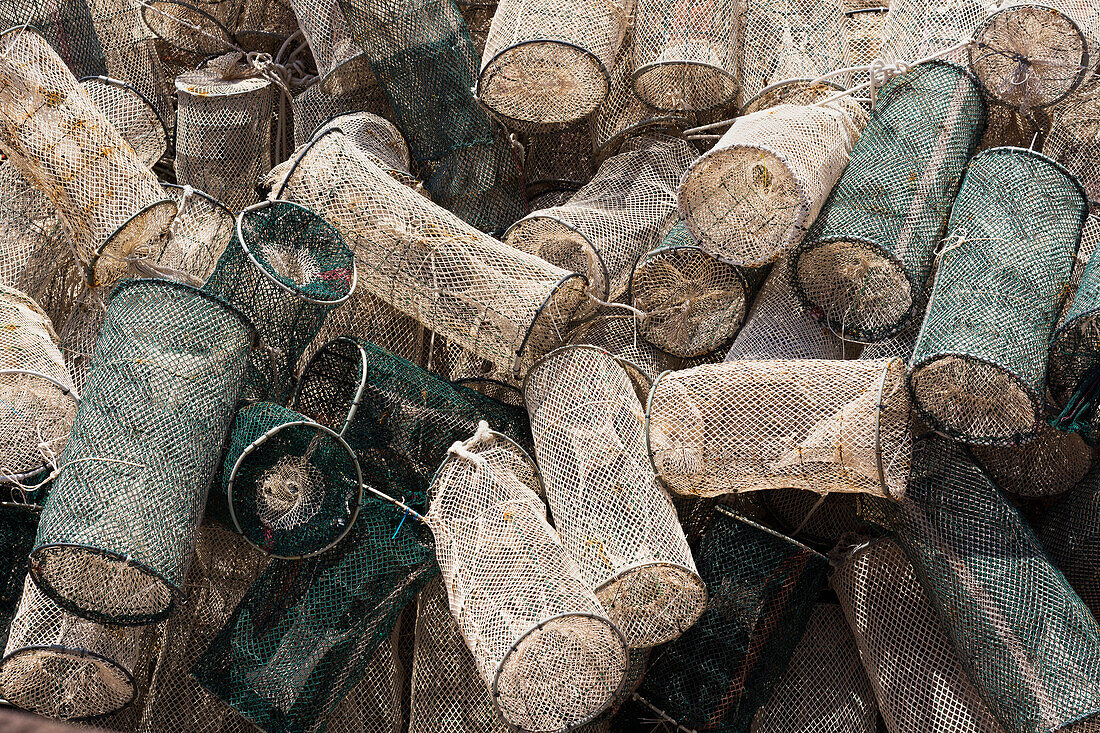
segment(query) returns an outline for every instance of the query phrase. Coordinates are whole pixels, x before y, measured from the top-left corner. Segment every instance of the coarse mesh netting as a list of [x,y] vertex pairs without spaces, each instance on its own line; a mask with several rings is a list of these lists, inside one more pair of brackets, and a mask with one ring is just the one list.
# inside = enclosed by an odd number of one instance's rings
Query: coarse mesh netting
[[1070,585],[1096,618],[1100,618],[1100,574],[1097,561],[1100,557],[1100,522],[1096,521],[1100,513],[1100,468],[1095,468],[1053,504],[1036,526],[1036,532],[1050,558],[1063,574]]
[[1036,149],[1045,139],[1050,127],[1049,115],[1041,111],[1014,108],[992,103],[988,108],[986,128],[977,149],[980,152],[994,147],[1007,146]]
[[99,76],[81,79],[80,84],[109,121],[115,126],[122,138],[132,146],[140,161],[150,167],[160,160],[168,148],[166,129],[155,108],[135,89],[125,82],[105,77]]
[[142,21],[152,33],[175,50],[201,56],[222,53],[235,45],[233,33],[242,4],[241,0],[144,0],[140,3]]
[[529,199],[550,190],[578,190],[592,179],[597,169],[594,158],[595,150],[590,126],[587,120],[577,122],[543,126],[527,134],[524,152],[524,175],[525,189]]
[[[47,288],[60,264],[55,256],[69,250],[71,238],[66,225],[55,207],[40,188],[28,180],[10,160],[4,159],[0,161],[0,285],[17,288],[33,296],[39,295],[43,288]],[[37,266],[44,256],[50,267]]]
[[1044,423],[1039,429],[1036,439],[1019,446],[973,446],[972,451],[976,460],[1002,490],[1020,497],[1047,497],[1062,494],[1080,481],[1089,470],[1093,457],[1092,450],[1079,435],[1059,431]]
[[186,571],[207,492],[237,401],[253,333],[243,317],[220,301],[188,285],[158,280],[127,280],[115,289],[98,341],[72,432],[58,461],[60,470],[44,509],[32,559],[32,572],[43,591],[65,608],[95,620],[119,623],[144,623],[168,615]]
[[678,494],[709,496],[760,489],[799,488],[820,493],[853,492],[896,498],[904,495],[911,454],[908,395],[905,386],[905,364],[898,358],[869,361],[761,361],[739,360],[667,373],[655,383],[649,399],[647,419],[648,447],[659,477]]
[[703,356],[725,349],[744,322],[753,289],[761,280],[762,270],[746,270],[702,250],[681,220],[673,226],[659,246],[642,256],[634,266],[630,282],[630,296],[633,306],[645,314],[640,323],[641,333],[647,341],[667,353],[686,358]]
[[725,357],[726,362],[744,359],[787,359],[845,359],[847,345],[826,326],[806,312],[804,307],[793,291],[789,276],[790,266],[789,258],[783,257],[775,264],[754,300],[743,325]]
[[479,100],[503,118],[524,123],[557,123],[578,120],[591,114],[606,97],[609,89],[609,71],[622,43],[630,18],[631,5],[613,0],[581,0],[568,6],[548,0],[500,0],[485,45],[478,82]]
[[7,28],[26,25],[40,33],[55,50],[77,77],[106,74],[106,68],[103,48],[97,35],[91,8],[86,0],[13,0],[0,7],[0,26]]
[[756,714],[751,729],[752,733],[876,733],[878,728],[878,713],[873,690],[861,663],[858,649],[840,606],[832,603],[819,603],[812,608],[803,636],[795,648],[788,668],[775,687],[771,698]]
[[35,474],[57,465],[57,457],[63,450],[76,414],[77,397],[55,333],[47,315],[31,298],[16,290],[0,286],[0,485],[7,482],[36,484]]
[[627,141],[617,154],[603,163],[592,180],[559,207],[534,212],[515,224],[504,237],[505,242],[565,269],[586,276],[590,295],[602,301],[615,301],[627,291],[634,265],[638,258],[659,244],[675,222],[675,191],[681,175],[697,154],[685,140],[658,134],[648,134]]
[[718,506],[696,552],[700,572],[708,590],[707,608],[696,624],[675,641],[654,651],[638,694],[645,703],[685,728],[697,730],[747,730],[754,713],[767,702],[779,678],[783,675],[805,627],[829,566],[825,556]]
[[1100,16],[1091,0],[1044,0],[1040,3],[1029,0],[1003,0],[995,5],[974,31],[974,41],[968,50],[970,66],[991,98],[1003,104],[1022,109],[1048,106],[1066,97],[1084,80],[1100,59]]
[[58,332],[60,346],[74,386],[78,394],[83,395],[97,339],[107,313],[107,300],[111,288],[105,287],[88,288],[81,285],[79,293]]
[[272,166],[272,119],[277,88],[237,54],[228,54],[213,60],[203,68],[184,73],[175,82],[178,100],[175,147],[175,170],[178,183],[203,190],[236,212],[257,201],[256,184]]
[[980,89],[971,75],[955,65],[932,61],[916,67],[892,81],[878,93],[875,111],[852,151],[849,163],[794,255],[792,278],[797,295],[840,335],[859,341],[878,341],[899,332],[916,314],[914,306],[927,278],[960,180],[984,129],[986,109]]
[[700,579],[670,498],[658,481],[646,454],[644,410],[626,373],[613,356],[595,347],[570,345],[545,356],[528,374],[522,389],[529,414],[537,461],[550,510],[563,545],[580,567],[582,580],[594,591],[631,648],[650,647],[674,639],[694,623],[706,604],[706,590]]
[[824,495],[801,489],[777,489],[763,493],[762,500],[777,527],[793,538],[824,550],[830,550],[847,534],[869,535],[877,532],[870,523],[861,516],[862,497],[856,494],[834,493]]
[[349,141],[381,168],[405,183],[415,185],[415,181],[410,174],[411,163],[407,146],[401,134],[391,122],[383,117],[367,112],[352,112],[337,116],[319,126],[312,135],[313,139],[320,136],[326,131],[333,128],[339,128]]
[[566,327],[584,300],[585,279],[483,234],[383,172],[338,131],[329,130],[301,153],[277,195],[310,207],[338,229],[354,250],[359,286],[441,336],[507,370],[521,374],[535,359],[551,350],[565,334]]
[[478,60],[468,29],[454,2],[446,0],[338,0],[353,34],[365,51],[376,79],[389,101],[394,123],[403,135],[431,199],[477,229],[489,232],[502,232],[526,211],[519,161],[503,129],[474,98]]
[[307,40],[315,62],[321,90],[333,96],[352,95],[378,95],[377,85],[368,58],[355,38],[336,0],[289,0],[303,34]]
[[883,41],[881,56],[888,63],[900,61],[912,62],[952,50],[943,58],[956,63],[967,64],[967,49],[962,44],[970,40],[976,27],[986,18],[991,4],[980,0],[945,0],[941,3],[930,3],[925,0],[890,0],[886,17],[883,23],[881,37]]
[[348,298],[356,283],[356,268],[352,253],[337,230],[318,215],[296,204],[284,201],[267,201],[248,208],[238,215],[235,232],[203,289],[222,298],[242,311],[257,328],[262,346],[252,353],[245,396],[249,399],[268,396],[273,402],[284,403],[289,398],[295,368],[300,357],[332,309]]
[[705,110],[733,103],[738,91],[737,58],[740,3],[736,0],[721,0],[705,3],[682,0],[663,2],[659,0],[639,0],[635,11],[632,48],[633,88],[638,98],[654,108],[666,110]]
[[926,733],[932,724],[944,731],[972,731],[976,733],[1006,733],[991,713],[965,672],[912,566],[899,546],[892,539],[881,539],[860,546],[839,559],[829,581],[839,600],[860,651],[860,657],[876,696],[879,711],[891,733]]
[[904,500],[896,508],[891,521],[902,546],[927,592],[964,667],[993,714],[1011,731],[1093,730],[1100,711],[1100,626],[1043,549],[1031,528],[984,472],[972,460],[964,447],[938,437],[919,441],[915,447],[912,478]]
[[339,116],[364,111],[382,116],[389,116],[388,104],[382,91],[376,87],[337,95],[329,93],[319,84],[314,83],[293,97],[292,113],[294,140],[295,147],[301,146],[311,138],[321,125]]
[[678,186],[678,206],[686,226],[704,250],[740,265],[759,267],[770,263],[799,243],[826,201],[827,196],[843,172],[868,117],[863,108],[849,97],[819,106],[784,104],[737,118],[715,146],[692,164]]
[[0,34],[0,148],[30,181],[42,188],[66,220],[81,260],[88,260],[97,252],[109,251],[123,257],[132,250],[163,234],[175,214],[175,205],[166,196],[150,169],[141,162],[131,145],[124,140],[46,41],[33,31],[16,28]]
[[628,375],[640,399],[645,399],[653,383],[661,373],[677,365],[678,360],[660,351],[643,339],[636,316],[614,308],[606,308],[591,319],[579,325],[569,336],[569,343],[575,345],[585,344],[597,347],[611,354]]
[[362,491],[359,465],[352,448],[333,431],[310,420],[300,413],[270,402],[261,402],[242,408],[237,414],[231,433],[216,497],[223,519],[255,546],[277,557],[288,558],[308,557],[329,549],[349,532],[359,509]]
[[0,489],[0,545],[7,549],[0,555],[0,645],[6,645],[9,628],[23,593],[24,579],[28,577],[29,567],[28,556],[33,546],[41,511],[40,500],[36,495],[29,496],[17,491],[10,491],[7,486]]
[[512,724],[529,731],[564,731],[590,720],[609,705],[623,681],[627,665],[627,650],[623,639],[546,518],[546,506],[538,496],[542,489],[534,462],[514,442],[483,427],[469,440],[455,445],[433,479],[430,492],[432,499],[427,519],[436,540],[436,553],[452,613],[499,712]]
[[321,731],[341,701],[386,651],[387,643],[404,608],[438,571],[427,531],[404,510],[372,493],[365,495],[360,514],[348,536],[334,548],[318,557],[301,560],[274,560],[252,586],[223,628],[190,669],[199,682],[253,723],[268,732]]
[[1050,129],[1043,137],[1041,151],[1064,166],[1077,177],[1083,186],[1091,202],[1100,202],[1100,149],[1100,85],[1090,84],[1050,109]]
[[0,697],[17,707],[48,717],[66,719],[83,719],[94,718],[118,711],[133,702],[137,693],[134,674],[142,649],[140,639],[143,633],[152,631],[152,627],[107,627],[64,611],[41,591],[31,577],[27,575],[19,605],[12,621],[7,643],[0,665]]
[[476,57],[480,59],[483,54],[491,25],[492,19],[495,14],[497,6],[496,2],[489,4],[483,4],[479,3],[469,4],[458,2],[457,6],[463,17],[471,37],[475,49]]
[[738,44],[738,67],[742,99],[749,100],[772,84],[793,79],[811,80],[829,72],[849,66],[843,7],[840,0],[745,0]]
[[884,41],[882,33],[888,11],[889,0],[874,0],[875,5],[881,4],[881,7],[852,8],[845,12],[844,29],[848,51],[848,63],[853,66],[869,65],[876,59],[880,57]]
[[916,408],[930,428],[954,438],[977,444],[1013,444],[1032,439],[1038,430],[1046,385],[1048,345],[1073,270],[1074,258],[1088,210],[1083,190],[1068,172],[1040,154],[1017,148],[994,148],[972,159],[951,211],[945,247],[941,255],[925,318],[914,352],[909,380]]
[[298,22],[289,0],[243,0],[237,22],[235,36],[239,44],[247,48],[274,54],[281,45],[298,30]]

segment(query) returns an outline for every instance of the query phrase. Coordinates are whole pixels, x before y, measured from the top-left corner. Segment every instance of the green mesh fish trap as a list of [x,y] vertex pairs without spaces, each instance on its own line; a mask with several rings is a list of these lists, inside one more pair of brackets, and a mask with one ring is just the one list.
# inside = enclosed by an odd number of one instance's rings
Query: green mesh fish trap
[[162,158],[168,147],[167,130],[156,109],[140,92],[126,82],[103,76],[83,77],[79,83],[96,105],[116,128],[123,139],[130,144],[140,161],[150,168]]
[[824,582],[829,563],[824,556],[788,538],[742,518],[719,506],[695,553],[701,575],[708,588],[707,608],[696,624],[675,641],[654,651],[636,697],[662,717],[684,728],[696,730],[746,730],[758,708],[765,704],[785,670],[809,619],[817,595]]
[[32,557],[32,572],[41,590],[67,610],[100,622],[125,624],[146,623],[166,616],[171,610],[187,568],[206,497],[239,393],[254,332],[241,314],[213,296],[181,283],[153,280],[129,280],[116,287],[99,338],[72,432],[58,462],[58,474],[45,506]]
[[348,298],[356,285],[357,270],[352,253],[339,232],[318,215],[299,205],[285,201],[265,201],[248,208],[238,215],[234,234],[203,289],[224,299],[245,314],[257,328],[262,347],[251,355],[247,397],[270,395],[272,401],[283,403],[289,398],[295,365],[330,311]]
[[904,501],[895,507],[894,529],[967,672],[994,715],[1008,730],[1024,732],[1082,730],[1094,725],[1100,713],[1100,627],[1060,571],[1052,563],[1029,526],[962,447],[939,437],[920,441],[915,448],[912,479]]
[[350,531],[361,504],[362,474],[355,453],[339,434],[293,410],[268,402],[260,402],[243,408],[238,412],[231,432],[216,501],[226,520],[253,545],[276,557],[293,559],[319,554],[331,548]]
[[558,349],[535,364],[524,381],[523,391],[545,494],[564,548],[578,563],[583,581],[592,589],[631,648],[645,648],[673,640],[694,623],[706,605],[706,593],[669,496],[658,481],[646,454],[644,410],[626,373],[614,357],[595,347],[573,346]]
[[452,614],[501,715],[514,726],[537,733],[567,731],[591,720],[611,704],[625,677],[628,651],[622,636],[548,522],[537,469],[530,457],[513,441],[481,424],[472,438],[453,445],[431,483],[431,506],[426,519],[436,539],[436,554]]
[[1080,185],[1068,172],[1040,154],[1016,148],[994,148],[973,158],[953,207],[933,289],[913,355],[909,380],[915,406],[927,424],[938,432],[966,442],[978,444],[1014,444],[1032,439],[1038,430],[1046,386],[1048,345],[1070,277],[1087,212],[1087,201]]
[[1038,536],[1049,556],[1084,603],[1088,606],[1094,617],[1100,617],[1100,575],[1097,571],[1097,559],[1100,555],[1100,524],[1095,520],[1100,512],[1100,468],[1088,472],[1083,479],[1065,493],[1048,511],[1036,527]]
[[106,74],[106,69],[103,46],[98,38],[92,10],[86,0],[13,0],[0,9],[0,26],[7,28],[26,26],[38,32],[59,55],[77,78]]
[[925,733],[930,725],[938,725],[943,730],[964,730],[979,733],[1005,733],[967,676],[936,612],[904,552],[893,540],[884,538],[860,545],[839,557],[829,581],[838,598],[860,651],[860,657],[874,691],[880,713],[891,733]]
[[852,151],[850,161],[794,255],[792,276],[797,296],[837,333],[856,341],[877,341],[898,333],[916,314],[914,306],[921,298],[952,202],[967,164],[984,130],[986,109],[979,86],[970,74],[952,64],[932,62],[920,65],[890,82],[877,96],[875,112]]

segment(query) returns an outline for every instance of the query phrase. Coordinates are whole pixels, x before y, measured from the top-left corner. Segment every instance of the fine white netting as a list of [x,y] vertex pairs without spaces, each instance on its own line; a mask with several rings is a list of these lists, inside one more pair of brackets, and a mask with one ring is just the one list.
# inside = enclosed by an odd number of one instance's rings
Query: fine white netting
[[146,166],[153,166],[167,151],[167,134],[165,127],[156,110],[137,90],[124,82],[106,77],[98,76],[82,79],[80,83],[96,105],[118,130],[123,139],[130,143],[138,157]]

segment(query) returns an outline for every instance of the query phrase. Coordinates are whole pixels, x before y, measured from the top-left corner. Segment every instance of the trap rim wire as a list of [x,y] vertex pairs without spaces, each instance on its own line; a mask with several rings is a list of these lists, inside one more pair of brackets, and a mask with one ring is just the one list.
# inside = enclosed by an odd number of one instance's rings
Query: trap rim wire
[[[103,75],[91,75],[82,77],[78,81],[81,83],[92,80],[122,89],[134,95],[147,107],[159,124],[166,147],[169,139],[168,133],[168,129],[163,117],[156,107],[145,94],[127,82],[119,79]],[[169,184],[161,183],[162,187]]]
[[[362,505],[364,485],[362,470],[356,454],[340,433],[326,426],[311,420],[296,420],[275,426],[251,442],[237,458],[231,470],[226,489],[226,499],[229,515],[235,532],[242,536],[250,545],[259,549],[274,558],[290,560],[299,560],[314,557],[331,549],[344,539],[354,526]],[[256,544],[249,533],[245,532],[238,519],[234,506],[233,493],[239,468],[247,457],[264,443],[282,431],[297,426],[302,426],[318,430],[334,439],[347,455],[355,469],[358,491],[354,497],[353,507],[347,522],[342,531],[326,545],[310,552],[296,555],[279,554]]]
[[[190,3],[179,0],[137,0],[141,8],[140,15],[142,23],[149,32],[170,46],[186,53],[199,54],[218,54],[233,50],[236,41],[234,33],[212,15]],[[201,46],[197,43],[192,45],[177,43],[178,37],[167,37],[158,32],[158,28],[163,28],[165,23],[173,23],[179,24],[204,36],[204,42],[219,41],[223,47],[212,51],[209,46]],[[190,22],[157,7],[177,5],[193,15]],[[210,24],[205,27],[194,23],[194,16],[201,16],[202,22]],[[162,19],[162,23],[156,24],[150,22],[150,16]],[[209,31],[212,29],[220,33],[221,37]]]
[[[312,143],[314,139],[322,136],[333,130],[337,130],[341,133],[351,138],[340,125],[331,123],[341,118],[362,113],[375,114],[366,110],[338,112],[316,126],[307,139],[307,143]],[[405,169],[401,170],[392,167],[384,160],[376,165],[400,182],[409,187],[418,190],[423,188],[423,183],[409,171],[412,166],[410,160]],[[402,144],[407,148],[403,135],[394,127],[401,139]],[[293,172],[294,165],[283,179],[288,180]],[[375,115],[392,125],[391,121],[381,115]],[[352,59],[336,68],[338,69],[356,59]],[[300,151],[296,149],[291,156],[295,155]]]
[[[596,296],[601,300],[608,300],[610,290],[610,275],[604,260],[600,252],[593,244],[588,237],[575,226],[555,216],[542,214],[538,211],[534,211],[529,215],[520,219],[509,226],[500,239],[506,243],[511,234],[522,226],[541,220],[551,222],[573,233],[584,246],[584,254],[589,261],[594,260],[599,263],[600,271],[601,292]],[[586,284],[585,292],[590,292],[587,286],[591,285],[591,281],[584,273],[573,273],[585,278]],[[542,257],[537,253],[531,253],[535,256]],[[561,205],[566,206],[569,200]]]
[[[817,80],[807,77],[799,77],[779,81],[768,85],[747,101],[741,105],[737,113],[737,117],[742,117],[757,111],[785,103],[788,96],[817,89],[833,91],[847,91],[846,87],[836,82],[829,80]],[[769,95],[776,95],[775,101],[772,102],[768,99]],[[766,102],[771,102],[765,107],[761,106]],[[786,94],[777,94],[777,92],[786,92]],[[735,121],[731,119],[728,123]]]
[[90,258],[86,271],[86,283],[88,287],[96,287],[111,284],[107,282],[101,282],[97,274],[98,265],[109,247],[119,236],[133,224],[137,223],[148,215],[158,212],[163,208],[170,208],[173,212],[173,219],[178,213],[178,207],[175,201],[169,198],[164,198],[141,209],[120,226],[98,246]]
[[[712,109],[724,107],[736,99],[741,87],[736,75],[725,69],[716,65],[694,60],[665,60],[648,62],[634,70],[629,77],[631,91],[640,101],[642,97],[636,92],[639,87],[638,82],[642,76],[664,66],[699,67],[708,71],[719,77],[723,77],[722,86],[726,89],[732,89],[732,93],[724,95],[723,99],[716,104],[712,104],[704,107],[687,107],[686,112],[704,112]],[[683,111],[677,107],[662,107],[643,100],[645,104],[661,112],[669,113]]]
[[[236,217],[230,209],[222,202],[201,190],[190,186],[190,196],[197,196],[207,201],[213,208],[220,209],[225,216],[235,221]],[[189,187],[183,185],[170,183],[161,183],[163,189],[184,193]]]
[[[70,397],[79,406],[80,398],[75,387],[69,387],[63,384],[53,377],[38,371],[21,369],[0,369],[0,376],[7,375],[28,375],[46,382],[58,388],[64,396]],[[21,487],[22,482],[39,475],[49,464],[25,472],[14,474],[0,474],[0,487],[9,484]],[[6,502],[0,502],[0,506],[5,506]]]
[[[65,720],[78,722],[99,720],[128,707],[135,701],[138,695],[138,683],[131,672],[111,659],[92,651],[78,647],[70,647],[51,644],[23,646],[0,658],[0,669],[10,661],[23,655],[38,652],[52,652],[64,658],[69,662],[80,660],[90,660],[102,669],[108,669],[125,680],[129,696],[126,701],[114,708],[93,715],[72,717]],[[8,703],[18,709],[22,709],[13,703]]]
[[[304,375],[309,372],[312,365],[322,354],[328,351],[337,344],[349,344],[358,351],[359,359],[350,361],[341,359],[347,363],[357,363],[359,367],[359,376],[358,385],[348,408],[348,412],[339,431],[333,431],[342,440],[355,419],[368,383],[368,367],[369,359],[366,349],[356,338],[349,336],[339,336],[326,342],[316,351],[299,371],[299,375]],[[306,381],[299,378],[296,383],[288,404],[291,409],[296,409],[301,391]],[[362,487],[361,467],[357,467],[360,472],[360,482]],[[338,349],[334,354],[339,355]]]
[[[543,478],[538,465],[530,453],[512,438],[492,429],[490,429],[482,434],[497,440],[501,441],[517,452],[519,456],[527,462],[537,486],[531,487],[541,499],[545,500],[545,492]],[[443,461],[437,466],[428,483],[429,489],[428,505],[436,498],[429,488],[434,485],[445,464],[460,458],[449,451]],[[423,523],[427,524],[427,517],[420,517]],[[538,627],[547,623],[543,622]]]

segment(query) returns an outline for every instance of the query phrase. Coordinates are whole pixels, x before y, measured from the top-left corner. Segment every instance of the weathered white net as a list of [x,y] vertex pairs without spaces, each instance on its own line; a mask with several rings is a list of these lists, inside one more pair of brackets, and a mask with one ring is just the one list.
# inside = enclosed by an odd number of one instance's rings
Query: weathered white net
[[570,344],[577,345],[585,344],[597,347],[611,354],[627,373],[640,399],[645,399],[653,382],[659,374],[678,365],[679,360],[655,348],[642,337],[637,316],[614,308],[607,308],[589,320],[577,326],[570,334],[568,340]]
[[123,139],[130,143],[138,157],[146,166],[153,166],[167,151],[167,131],[155,108],[135,89],[125,82],[106,77],[98,76],[81,79],[80,84],[96,105],[118,130]]

